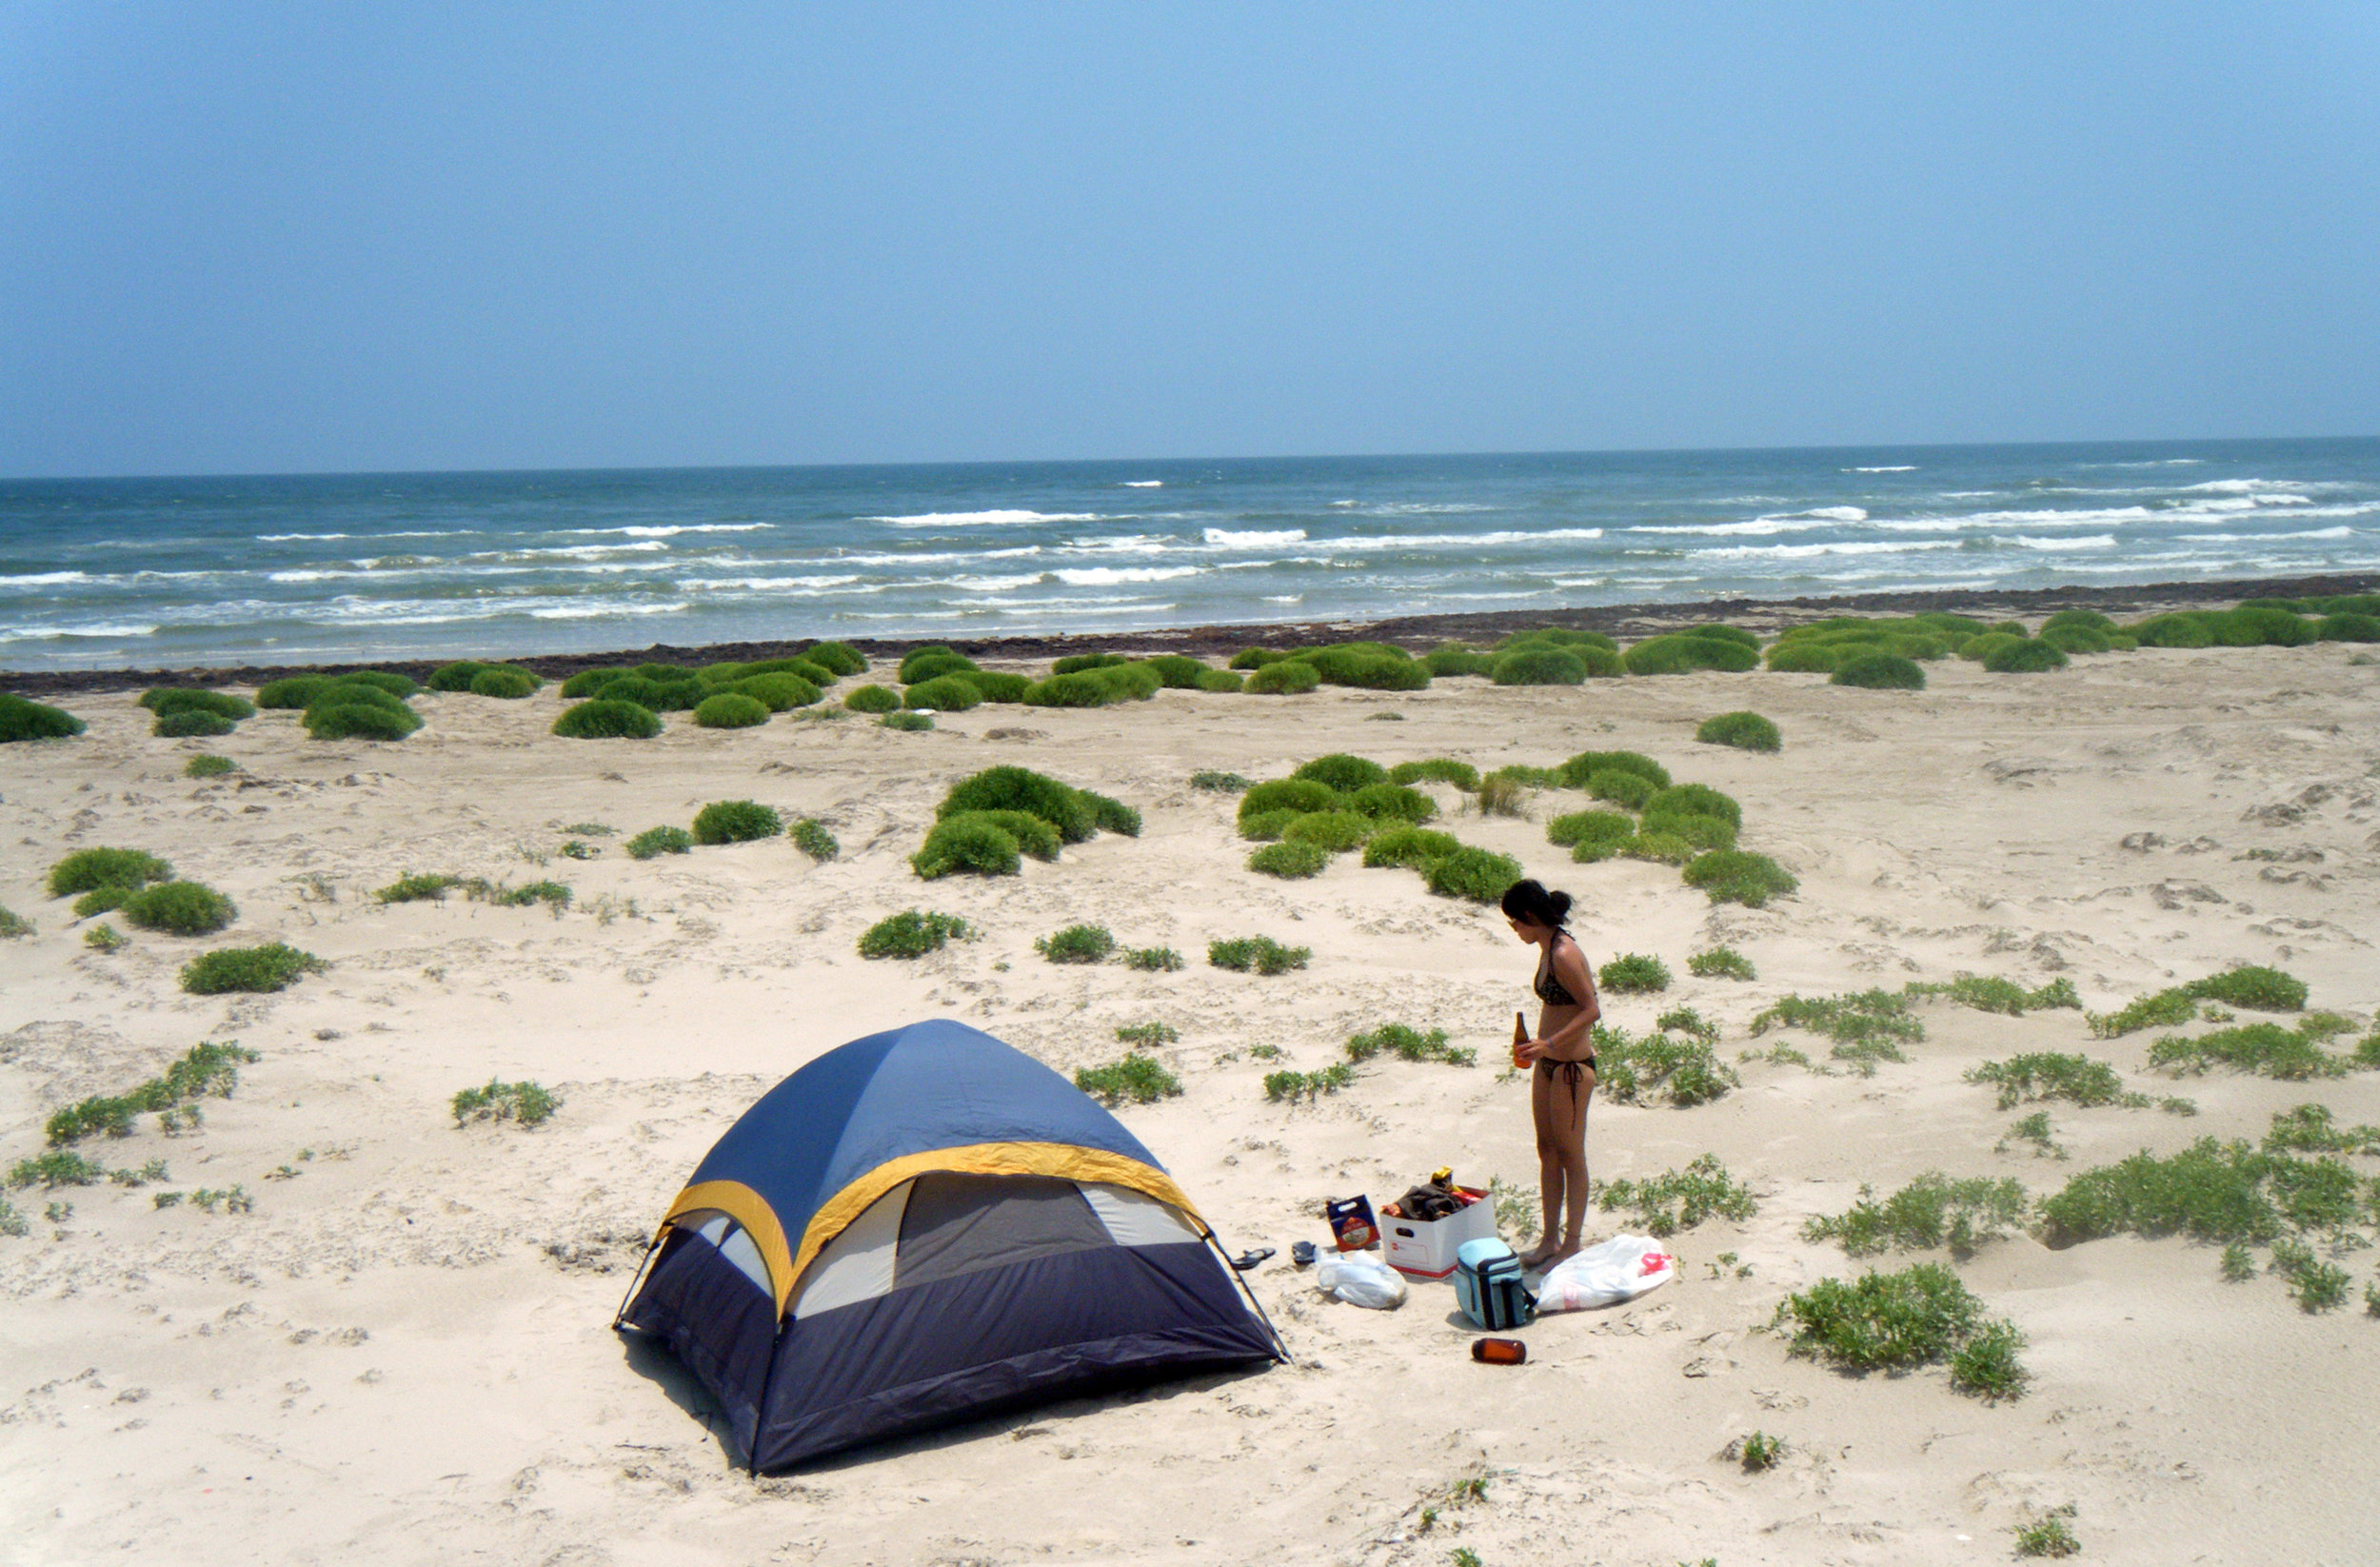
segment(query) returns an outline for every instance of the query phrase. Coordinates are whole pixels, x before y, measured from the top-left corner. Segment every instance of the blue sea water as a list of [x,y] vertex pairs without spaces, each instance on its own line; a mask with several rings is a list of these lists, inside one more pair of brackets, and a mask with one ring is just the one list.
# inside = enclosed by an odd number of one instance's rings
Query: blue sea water
[[802,637],[1074,631],[1906,589],[2096,585],[2380,570],[2380,439],[1993,446],[0,482],[0,667],[28,669],[527,654]]

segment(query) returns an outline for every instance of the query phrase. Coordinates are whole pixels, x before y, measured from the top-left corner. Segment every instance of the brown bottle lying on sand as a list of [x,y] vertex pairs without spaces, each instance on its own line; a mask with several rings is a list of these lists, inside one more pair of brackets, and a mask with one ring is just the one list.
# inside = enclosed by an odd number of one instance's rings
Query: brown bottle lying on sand
[[1524,1013],[1517,1010],[1513,1042],[1514,1048],[1513,1061],[1516,1069],[1526,1069],[1530,1064],[1528,1059],[1521,1054],[1521,1047],[1529,1041]]

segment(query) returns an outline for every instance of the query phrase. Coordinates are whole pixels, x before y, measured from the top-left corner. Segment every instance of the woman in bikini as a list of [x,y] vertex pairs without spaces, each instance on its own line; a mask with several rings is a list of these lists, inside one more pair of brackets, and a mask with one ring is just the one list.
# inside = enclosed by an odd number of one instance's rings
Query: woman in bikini
[[1527,1269],[1542,1269],[1578,1252],[1590,1188],[1584,1142],[1588,1105],[1597,1081],[1591,1029],[1600,1016],[1593,978],[1581,949],[1564,925],[1574,900],[1533,880],[1522,880],[1505,892],[1500,904],[1517,939],[1541,950],[1533,988],[1542,1004],[1537,1035],[1515,1045],[1516,1059],[1531,1061],[1533,1115],[1540,1161],[1540,1191],[1544,1216],[1541,1244],[1520,1259]]

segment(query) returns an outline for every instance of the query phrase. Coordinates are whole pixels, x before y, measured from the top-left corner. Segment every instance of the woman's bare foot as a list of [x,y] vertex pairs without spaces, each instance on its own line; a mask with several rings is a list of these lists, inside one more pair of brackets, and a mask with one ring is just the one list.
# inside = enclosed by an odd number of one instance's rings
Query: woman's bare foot
[[1517,1259],[1525,1272],[1538,1271],[1548,1265],[1550,1260],[1559,1248],[1550,1243],[1541,1243]]
[[1574,1238],[1557,1246],[1543,1250],[1540,1260],[1534,1265],[1540,1269],[1549,1269],[1577,1255],[1583,1249],[1580,1241]]

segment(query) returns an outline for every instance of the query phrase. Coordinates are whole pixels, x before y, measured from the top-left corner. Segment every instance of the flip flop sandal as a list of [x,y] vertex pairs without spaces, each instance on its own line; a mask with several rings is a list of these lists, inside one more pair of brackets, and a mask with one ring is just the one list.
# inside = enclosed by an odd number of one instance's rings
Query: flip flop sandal
[[1231,1266],[1238,1271],[1250,1271],[1276,1254],[1274,1249],[1269,1247],[1251,1250],[1231,1260]]
[[1294,1264],[1300,1267],[1312,1265],[1315,1260],[1317,1248],[1314,1242],[1307,1240],[1300,1240],[1293,1243],[1291,1253]]

